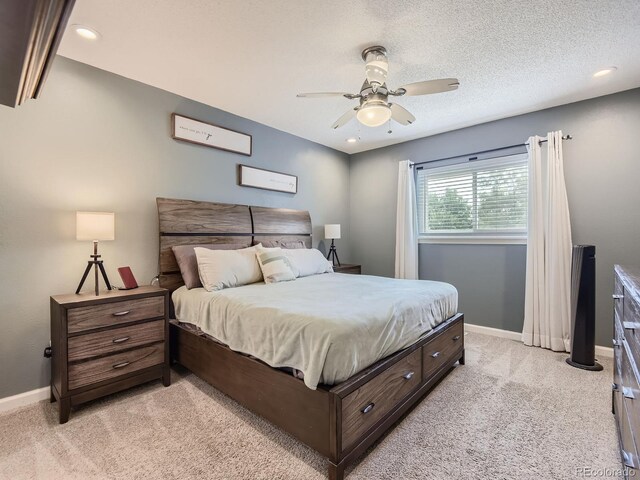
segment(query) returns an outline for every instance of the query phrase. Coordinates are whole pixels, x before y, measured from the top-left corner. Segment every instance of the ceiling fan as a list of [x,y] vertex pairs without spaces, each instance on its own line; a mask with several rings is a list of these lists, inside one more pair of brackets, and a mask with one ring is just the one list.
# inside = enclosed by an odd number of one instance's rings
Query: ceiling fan
[[401,105],[387,101],[389,96],[412,96],[432,94],[456,90],[460,84],[456,78],[449,78],[417,82],[405,85],[395,90],[389,89],[386,84],[388,69],[387,50],[381,46],[372,46],[363,50],[362,57],[366,65],[366,78],[359,93],[355,94],[340,92],[308,93],[300,93],[296,97],[305,98],[317,98],[341,96],[351,100],[359,98],[359,105],[348,111],[343,115],[332,125],[333,130],[343,126],[355,117],[362,124],[371,127],[377,127],[392,119],[403,125],[409,125],[415,121],[415,117]]

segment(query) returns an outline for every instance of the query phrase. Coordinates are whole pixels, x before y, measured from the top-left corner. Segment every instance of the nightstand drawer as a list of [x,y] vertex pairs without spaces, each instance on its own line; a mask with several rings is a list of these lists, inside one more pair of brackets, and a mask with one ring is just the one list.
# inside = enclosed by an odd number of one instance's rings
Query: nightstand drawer
[[68,341],[68,361],[71,362],[88,359],[115,352],[164,340],[165,332],[165,320],[157,320],[140,324],[112,329],[95,333],[91,333],[70,337]]
[[152,318],[163,317],[165,313],[164,308],[165,296],[154,296],[139,299],[108,303],[70,309],[68,312],[68,318],[67,323],[68,333],[73,333],[135,321]]
[[70,364],[68,368],[68,388],[71,390],[84,386],[96,383],[125,374],[163,363],[164,361],[164,343],[156,344],[80,363]]

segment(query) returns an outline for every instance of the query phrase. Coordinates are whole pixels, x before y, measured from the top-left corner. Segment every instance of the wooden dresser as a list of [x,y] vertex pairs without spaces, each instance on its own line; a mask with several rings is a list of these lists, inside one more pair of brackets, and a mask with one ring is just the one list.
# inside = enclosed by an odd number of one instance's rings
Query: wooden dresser
[[626,267],[615,265],[614,304],[614,358],[613,409],[617,420],[622,459],[624,464],[628,469],[626,473],[628,478],[640,475],[640,463],[639,459],[640,447],[640,290],[640,267]]
[[150,286],[144,286],[130,291],[116,290],[103,292],[98,296],[88,293],[51,296],[51,331],[52,353],[51,400],[59,402],[59,423],[68,422],[71,407],[160,377],[166,387],[170,384],[169,355],[168,290]]

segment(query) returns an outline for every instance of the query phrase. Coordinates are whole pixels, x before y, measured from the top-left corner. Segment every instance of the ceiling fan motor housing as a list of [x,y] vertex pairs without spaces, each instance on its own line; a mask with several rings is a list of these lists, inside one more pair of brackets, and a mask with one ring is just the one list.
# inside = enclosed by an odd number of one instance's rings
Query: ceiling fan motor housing
[[388,61],[385,48],[381,46],[372,46],[362,51],[362,57],[366,64],[366,76],[368,81],[375,91],[377,87],[385,84],[388,73]]

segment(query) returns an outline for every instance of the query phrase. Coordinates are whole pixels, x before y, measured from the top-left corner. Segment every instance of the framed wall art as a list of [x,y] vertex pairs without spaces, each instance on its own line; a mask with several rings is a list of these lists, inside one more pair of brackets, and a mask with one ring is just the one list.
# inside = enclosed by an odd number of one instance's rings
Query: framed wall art
[[172,130],[172,138],[176,140],[202,145],[248,156],[252,155],[252,136],[226,128],[173,113],[171,116]]
[[297,193],[298,180],[297,176],[244,165],[239,165],[239,184],[242,186],[295,194]]

